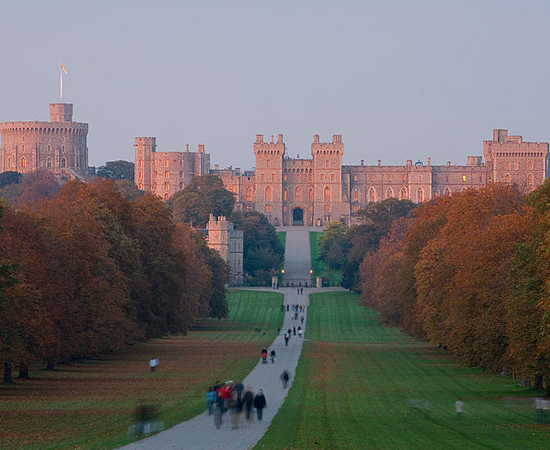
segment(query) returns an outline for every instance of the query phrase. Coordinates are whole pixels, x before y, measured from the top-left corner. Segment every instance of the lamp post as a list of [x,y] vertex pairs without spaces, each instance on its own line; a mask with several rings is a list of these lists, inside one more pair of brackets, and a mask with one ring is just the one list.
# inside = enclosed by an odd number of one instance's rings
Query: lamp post
[[310,267],[309,274],[310,272],[311,283],[311,287],[314,287],[313,273],[313,269],[311,268]]

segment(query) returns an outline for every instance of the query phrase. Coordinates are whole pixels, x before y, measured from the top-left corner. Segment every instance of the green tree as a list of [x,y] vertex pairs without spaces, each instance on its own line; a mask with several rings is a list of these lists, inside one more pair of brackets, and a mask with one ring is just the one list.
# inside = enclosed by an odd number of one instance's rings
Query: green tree
[[209,174],[193,178],[190,184],[182,190],[175,193],[172,197],[171,202],[173,209],[175,220],[192,224],[193,226],[205,228],[211,213],[215,216],[224,216],[229,217],[234,209],[235,202],[235,198],[234,194],[225,189],[222,180],[217,176]]
[[117,160],[115,161],[110,161],[106,162],[104,166],[101,166],[97,168],[96,172],[99,177],[106,179],[123,180],[127,180],[134,181],[134,163],[132,162],[121,160]]
[[237,229],[243,230],[243,242],[244,248],[243,263],[244,271],[249,275],[249,282],[259,285],[267,285],[271,283],[271,275],[281,270],[284,264],[284,254],[285,250],[277,236],[275,229],[263,214],[253,211],[245,212],[234,212],[231,219]]
[[349,228],[346,234],[347,246],[346,261],[343,267],[343,273],[342,286],[348,289],[360,290],[360,274],[359,268],[362,261],[367,254],[377,250],[381,239],[388,233],[394,221],[399,218],[407,216],[417,206],[409,200],[399,200],[394,198],[390,198],[380,202],[374,202],[370,203],[364,208],[358,211],[357,216],[361,223],[353,226]]
[[0,173],[0,188],[4,188],[6,186],[13,184],[17,184],[21,182],[23,178],[23,174],[13,171],[8,171]]

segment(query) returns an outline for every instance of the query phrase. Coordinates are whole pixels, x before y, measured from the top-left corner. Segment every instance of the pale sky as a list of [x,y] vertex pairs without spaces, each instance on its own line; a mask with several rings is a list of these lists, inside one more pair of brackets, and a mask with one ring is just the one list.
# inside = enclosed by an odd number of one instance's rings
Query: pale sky
[[314,134],[319,134],[321,142],[331,142],[333,134],[342,134],[345,164],[371,164],[402,165],[408,159],[425,161],[430,156],[433,164],[466,164],[466,155],[482,155],[482,140],[491,140],[493,128],[505,128],[531,142],[550,141],[550,71],[549,50],[550,0],[443,0],[363,1],[341,0],[161,1],[0,0],[0,122],[24,120],[49,120],[49,103],[59,102],[59,66],[61,61],[68,71],[63,83],[63,102],[74,103],[74,121],[89,123],[88,145],[90,166],[118,159],[134,161],[133,143],[136,136],[156,136],[158,151],[183,151],[187,143],[193,151],[203,143],[214,164],[248,169],[254,166],[253,144],[256,134],[271,135],[283,134],[288,156],[309,158]]

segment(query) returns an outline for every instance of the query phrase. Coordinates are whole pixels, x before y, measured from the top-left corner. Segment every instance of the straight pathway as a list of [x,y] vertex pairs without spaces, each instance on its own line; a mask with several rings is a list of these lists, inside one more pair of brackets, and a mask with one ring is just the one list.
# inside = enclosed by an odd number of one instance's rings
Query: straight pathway
[[[231,429],[229,414],[224,415],[221,429],[216,429],[213,416],[209,416],[207,412],[151,437],[146,438],[120,448],[126,450],[211,450],[215,449],[234,450],[251,450],[267,430],[272,420],[283,403],[292,384],[301,352],[304,338],[292,336],[286,347],[282,331],[269,348],[268,354],[273,348],[277,355],[275,364],[258,364],[243,381],[245,388],[250,386],[255,393],[262,388],[267,403],[262,422],[255,420],[248,422],[241,416],[239,429]],[[305,273],[309,275],[310,262],[309,239],[309,230],[303,228],[288,230],[285,254],[285,274],[289,271],[289,276],[300,276]],[[290,305],[290,311],[285,313],[282,330],[302,326],[305,332],[310,291],[321,292],[319,289],[304,288],[303,294],[298,294],[297,289],[283,288],[278,291],[284,294],[284,305]],[[291,304],[305,305],[304,324],[292,319],[293,313]],[[288,389],[283,389],[280,377],[283,370],[287,370],[292,374]]]

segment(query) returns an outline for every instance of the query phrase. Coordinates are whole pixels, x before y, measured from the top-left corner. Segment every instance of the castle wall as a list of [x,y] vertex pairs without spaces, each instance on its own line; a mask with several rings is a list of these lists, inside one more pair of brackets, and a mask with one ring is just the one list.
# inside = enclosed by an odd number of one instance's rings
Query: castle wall
[[208,174],[210,169],[210,155],[204,152],[204,145],[199,144],[197,152],[190,152],[188,146],[184,152],[157,152],[156,147],[156,137],[136,137],[134,142],[135,154],[135,181],[140,189],[157,195],[167,200],[178,191],[183,189],[196,176]]
[[[467,189],[478,189],[494,182],[514,183],[528,191],[540,186],[548,176],[548,143],[525,143],[520,136],[509,136],[506,130],[497,129],[493,133],[493,140],[483,142],[483,156],[467,156],[466,165],[432,165],[429,157],[426,163],[407,160],[405,165],[385,166],[379,160],[377,165],[341,165],[344,146],[341,135],[332,135],[332,142],[320,142],[318,134],[314,136],[311,148],[312,159],[288,158],[282,134],[265,143],[263,135],[257,135],[253,146],[256,164],[254,171],[243,171],[237,168],[220,169],[216,166],[210,172],[219,176],[227,189],[235,194],[237,210],[246,211],[254,210],[264,214],[274,226],[291,225],[323,226],[332,221],[338,220],[348,224],[352,222],[355,213],[372,202],[379,202],[388,198],[409,199],[416,203],[430,200],[435,197],[461,192]],[[154,165],[162,165],[168,154],[164,153],[155,160],[153,145],[148,143]],[[168,177],[175,176],[175,185],[181,181],[177,178],[178,164],[168,167]],[[136,137],[136,159],[147,152],[138,149],[142,146]],[[155,175],[162,178],[164,168]],[[191,163],[184,160],[184,166],[189,167]],[[157,192],[161,196],[167,192]]]

